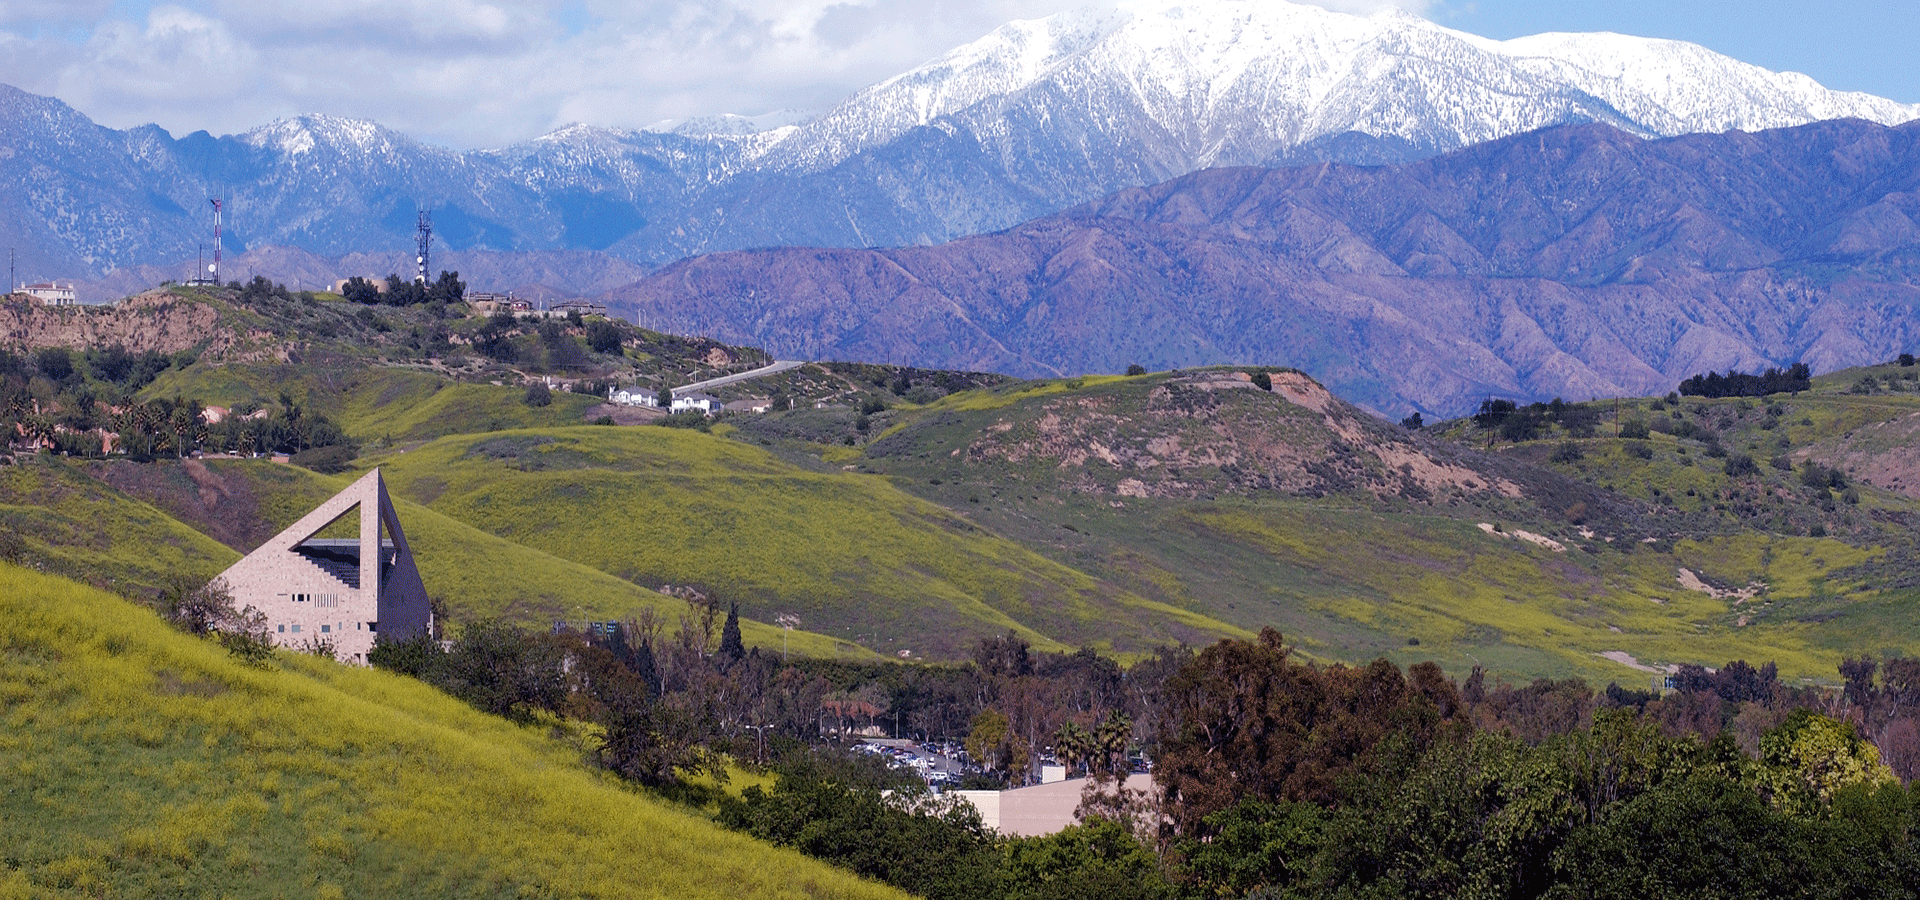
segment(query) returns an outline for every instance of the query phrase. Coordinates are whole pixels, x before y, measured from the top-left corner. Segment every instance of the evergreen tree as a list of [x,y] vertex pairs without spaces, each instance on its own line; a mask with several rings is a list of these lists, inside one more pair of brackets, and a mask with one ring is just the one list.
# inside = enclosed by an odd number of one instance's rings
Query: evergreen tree
[[724,622],[718,654],[724,664],[730,665],[744,657],[746,653],[741,633],[736,603],[731,603],[728,614]]

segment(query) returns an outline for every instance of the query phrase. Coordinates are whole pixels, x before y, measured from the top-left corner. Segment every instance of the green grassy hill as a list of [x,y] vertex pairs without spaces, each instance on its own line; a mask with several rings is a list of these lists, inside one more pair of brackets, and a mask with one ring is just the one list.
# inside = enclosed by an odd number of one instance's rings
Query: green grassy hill
[[[1855,373],[1837,373],[1797,399],[1573,404],[1517,444],[1464,420],[1416,434],[1373,419],[1279,372],[1272,392],[1251,389],[1244,369],[1008,386],[903,411],[855,463],[926,499],[963,511],[983,527],[1136,593],[1249,629],[1274,623],[1308,652],[1330,659],[1436,659],[1458,672],[1477,664],[1508,676],[1575,674],[1633,684],[1649,675],[1637,666],[1775,659],[1784,675],[1831,679],[1842,655],[1920,651],[1914,587],[1882,570],[1911,543],[1916,503],[1866,484],[1816,490],[1803,484],[1806,462],[1823,458],[1822,439],[1909,414],[1919,398],[1852,394]],[[1658,418],[1644,440],[1613,437],[1615,406],[1622,422]]]
[[[1785,675],[1829,679],[1845,653],[1920,653],[1912,602],[1920,595],[1920,369],[1892,365],[1828,374],[1798,396],[1720,400],[1652,398],[1520,409],[1520,429],[1465,420],[1412,430],[1374,419],[1295,371],[1236,367],[1025,382],[854,364],[817,364],[732,390],[791,398],[791,412],[732,416],[707,431],[583,425],[595,398],[563,392],[532,406],[521,380],[555,373],[572,326],[522,327],[514,361],[472,359],[482,320],[271,297],[220,306],[254,355],[167,368],[142,397],[192,396],[211,404],[277,403],[281,393],[340,424],[361,448],[355,471],[381,464],[403,507],[429,586],[458,618],[500,614],[536,626],[558,619],[623,618],[650,607],[672,627],[681,607],[655,589],[689,584],[742,608],[749,644],[775,645],[777,616],[798,615],[792,648],[812,655],[962,657],[979,637],[1014,631],[1045,650],[1091,645],[1127,656],[1173,640],[1199,644],[1277,624],[1302,651],[1330,660],[1435,658],[1457,672],[1478,664],[1511,678],[1574,674],[1632,684],[1671,664],[1775,660]],[[136,592],[216,571],[346,481],[260,461],[24,465],[0,477],[0,514],[23,535],[12,554]],[[755,351],[627,330],[619,353],[577,355],[574,375],[674,382],[753,364]]]
[[145,597],[157,595],[181,583],[203,583],[240,557],[239,553],[146,502],[88,475],[81,466],[53,457],[33,457],[22,463],[0,468],[0,550],[0,561],[21,562],[126,595]]
[[411,679],[281,653],[266,672],[241,666],[213,644],[175,632],[145,610],[92,588],[0,564],[0,843],[0,896],[289,897],[885,897],[899,894],[725,830],[699,816],[637,793],[584,766],[581,739],[485,716]]
[[511,541],[645,585],[690,584],[740,604],[743,614],[765,622],[791,612],[807,627],[883,652],[950,658],[963,655],[981,638],[1015,630],[1048,650],[1089,644],[1132,653],[1181,638],[1206,641],[1243,630],[1180,608],[1143,599],[977,527],[959,515],[899,491],[882,478],[798,468],[757,447],[684,429],[583,427],[451,437],[377,459],[396,494]]
[[[136,572],[135,584],[167,585],[173,572],[186,571],[203,582],[346,486],[353,476],[328,476],[262,459],[138,463],[115,461],[76,465],[54,460],[44,467],[96,492],[102,499],[78,515],[110,521],[118,514],[112,503],[149,501],[156,519],[174,518],[173,530],[199,537],[194,528],[227,544],[195,544],[201,553],[186,566],[168,557],[144,554],[141,540],[121,540],[108,570]],[[429,593],[441,600],[456,624],[479,617],[501,617],[538,627],[557,621],[629,620],[649,609],[670,626],[684,610],[684,603],[608,573],[491,534],[398,496],[395,501]],[[803,628],[783,634],[777,626],[748,616],[742,619],[743,636],[751,646],[788,646],[795,652],[818,657],[871,658],[870,650]],[[67,568],[79,567],[85,560],[75,559]]]

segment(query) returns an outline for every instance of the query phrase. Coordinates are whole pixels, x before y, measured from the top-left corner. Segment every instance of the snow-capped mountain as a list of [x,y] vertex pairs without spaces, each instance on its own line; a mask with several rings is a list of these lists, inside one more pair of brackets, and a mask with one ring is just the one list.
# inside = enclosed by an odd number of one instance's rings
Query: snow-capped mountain
[[1803,75],[1768,72],[1689,44],[1606,34],[1551,34],[1494,42],[1400,13],[1361,17],[1272,0],[1188,0],[1014,22],[814,116],[790,111],[754,117],[717,116],[626,132],[579,124],[506,149],[462,152],[427,146],[374,123],[317,115],[276,122],[236,137],[172,136],[152,126],[120,132],[99,127],[57,101],[0,89],[0,175],[27,189],[0,195],[0,221],[10,222],[38,277],[84,276],[124,265],[190,259],[205,236],[206,197],[230,197],[229,250],[280,243],[328,254],[410,245],[416,208],[431,207],[443,246],[497,250],[592,249],[651,265],[710,250],[773,245],[879,246],[934,243],[1008,226],[1102,196],[1210,167],[1332,160],[1365,163],[1405,161],[1549,125],[1595,121],[1645,137],[1777,127],[1850,116],[1887,124],[1920,118],[1920,106],[1823,88]]
[[1319,139],[1355,132],[1435,152],[1551,125],[1587,121],[1610,124],[1644,137],[1784,127],[1824,119],[1855,117],[1889,125],[1920,117],[1920,108],[1862,94],[1830,91],[1798,73],[1773,73],[1686,43],[1609,34],[1546,34],[1500,42],[1456,31],[1395,10],[1365,18],[1276,0],[1192,0],[1111,12],[1080,11],[1013,23],[913,70],[860,92],[826,115],[799,128],[769,153],[784,166],[826,166],[946,118],[1008,154],[1015,143],[1033,146],[1034,129],[1015,126],[1035,121],[1079,120],[1108,142],[1145,144],[1173,165],[1190,168],[1252,163]]

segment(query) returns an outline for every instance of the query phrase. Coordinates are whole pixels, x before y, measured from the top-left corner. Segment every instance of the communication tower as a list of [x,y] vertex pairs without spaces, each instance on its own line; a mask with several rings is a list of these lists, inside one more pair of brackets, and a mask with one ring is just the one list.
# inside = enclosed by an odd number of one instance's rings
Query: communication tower
[[222,247],[222,222],[223,201],[219,199],[210,199],[214,214],[214,260],[209,269],[209,281],[217,284],[219,280],[219,270]]
[[418,267],[417,282],[424,287],[429,285],[429,260],[432,229],[429,210],[423,209],[418,212],[417,237],[417,253],[416,262]]

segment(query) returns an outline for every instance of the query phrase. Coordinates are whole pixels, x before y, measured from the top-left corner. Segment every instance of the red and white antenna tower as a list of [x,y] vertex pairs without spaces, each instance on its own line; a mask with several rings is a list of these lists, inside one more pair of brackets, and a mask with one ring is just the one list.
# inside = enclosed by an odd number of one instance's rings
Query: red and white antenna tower
[[210,199],[214,214],[214,261],[209,268],[209,280],[218,284],[218,275],[221,256],[222,213],[223,201],[219,199]]

